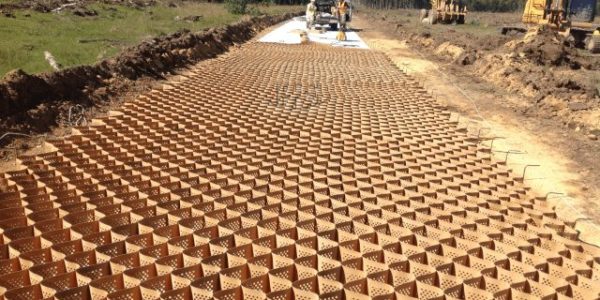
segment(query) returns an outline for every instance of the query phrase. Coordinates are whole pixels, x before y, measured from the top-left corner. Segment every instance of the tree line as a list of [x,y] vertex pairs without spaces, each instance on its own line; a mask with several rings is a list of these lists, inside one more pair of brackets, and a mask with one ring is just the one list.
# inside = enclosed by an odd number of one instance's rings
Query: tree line
[[[526,0],[454,0],[465,4],[470,11],[510,12],[511,11],[522,12],[525,4]],[[353,3],[362,7],[378,9],[431,9],[430,0],[349,0]],[[274,4],[289,5],[307,4],[309,0],[254,0],[257,1],[266,1]],[[599,0],[598,5],[597,12],[600,12],[600,0]]]
[[[513,11],[519,11],[523,9],[525,0],[460,0],[461,3],[466,4],[468,10],[475,11],[494,11],[498,12]],[[400,8],[419,9],[427,9],[431,8],[430,2],[427,0],[354,0],[354,2],[364,7],[380,9],[396,9]]]
[[[429,0],[349,0],[353,3],[362,7],[380,9],[396,9],[400,8],[407,9],[423,9],[421,8],[430,9],[430,4]],[[517,11],[522,9],[526,0],[459,0],[466,4],[469,10],[484,11]],[[295,5],[308,3],[308,0],[266,0],[270,3],[284,5]]]

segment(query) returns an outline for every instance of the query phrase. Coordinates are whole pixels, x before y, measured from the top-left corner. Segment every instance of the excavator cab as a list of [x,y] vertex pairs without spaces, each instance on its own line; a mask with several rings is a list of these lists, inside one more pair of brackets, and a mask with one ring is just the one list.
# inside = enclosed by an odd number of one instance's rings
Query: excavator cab
[[[537,25],[557,31],[568,39],[577,47],[582,48],[586,48],[593,53],[600,52],[600,31],[597,25],[593,24],[596,13],[596,8],[597,0],[527,0],[522,17],[522,22],[527,25]],[[515,29],[511,27],[503,27],[503,33]]]
[[523,23],[537,25],[548,25],[553,26],[560,30],[569,27],[573,25],[581,27],[591,27],[596,13],[596,4],[597,0],[528,0],[525,6],[522,18]]

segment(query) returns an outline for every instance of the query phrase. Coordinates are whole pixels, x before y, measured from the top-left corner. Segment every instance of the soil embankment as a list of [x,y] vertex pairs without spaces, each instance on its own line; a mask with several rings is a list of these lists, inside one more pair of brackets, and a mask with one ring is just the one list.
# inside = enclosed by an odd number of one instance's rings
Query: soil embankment
[[[276,16],[265,16],[255,17],[226,26],[197,32],[182,31],[163,37],[155,38],[128,49],[115,58],[105,60],[95,65],[74,67],[57,72],[32,75],[19,70],[8,73],[0,82],[0,132],[18,132],[30,134],[36,134],[48,132],[52,128],[61,124],[67,116],[69,109],[75,105],[97,109],[108,106],[119,97],[129,92],[138,92],[148,89],[150,85],[181,68],[188,66],[202,60],[215,57],[225,52],[234,45],[248,41],[260,31],[293,17],[295,13]],[[8,144],[8,139],[3,139],[0,146]]]

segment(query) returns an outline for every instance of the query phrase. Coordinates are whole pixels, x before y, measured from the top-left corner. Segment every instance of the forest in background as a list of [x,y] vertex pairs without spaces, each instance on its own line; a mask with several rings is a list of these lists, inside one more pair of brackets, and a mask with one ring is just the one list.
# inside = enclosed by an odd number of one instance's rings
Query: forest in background
[[[526,0],[460,0],[464,3],[466,3],[468,9],[474,11],[520,11],[523,7]],[[424,8],[430,8],[429,0],[350,0],[353,4],[369,8],[386,9],[409,8],[415,8],[419,9]],[[306,4],[308,0],[272,0],[272,3],[277,4]]]
[[[467,5],[468,10],[473,11],[509,12],[513,11],[518,12],[522,12],[526,0],[459,0]],[[414,8],[419,9],[423,8],[428,9],[431,7],[428,0],[349,0],[359,6],[370,8],[383,9],[399,9],[397,8],[407,9]],[[276,4],[304,4],[308,2],[307,0],[270,0]],[[600,0],[596,9],[600,12]]]
[[[521,11],[525,3],[525,0],[459,0],[465,4],[470,11],[495,11],[500,12],[517,11]],[[372,8],[385,9],[408,8],[430,8],[429,0],[354,0],[354,2],[364,7]]]

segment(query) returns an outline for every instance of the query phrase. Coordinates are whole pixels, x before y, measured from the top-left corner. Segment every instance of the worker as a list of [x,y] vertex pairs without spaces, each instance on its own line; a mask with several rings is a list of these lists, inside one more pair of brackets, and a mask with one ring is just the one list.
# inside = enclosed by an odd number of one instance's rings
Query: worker
[[307,29],[311,29],[315,22],[317,8],[315,4],[315,0],[310,0],[310,1],[307,6],[306,13],[306,23]]
[[346,31],[347,14],[347,13],[349,9],[349,4],[345,1],[347,0],[338,0],[337,6],[338,26],[340,31]]
[[345,1],[347,0],[338,0],[338,2],[336,6],[337,10],[336,13],[338,20],[338,32],[335,38],[339,41],[346,41],[346,36],[345,32],[347,28],[346,29],[346,24],[348,20],[348,18],[347,13],[349,9],[349,4]]

